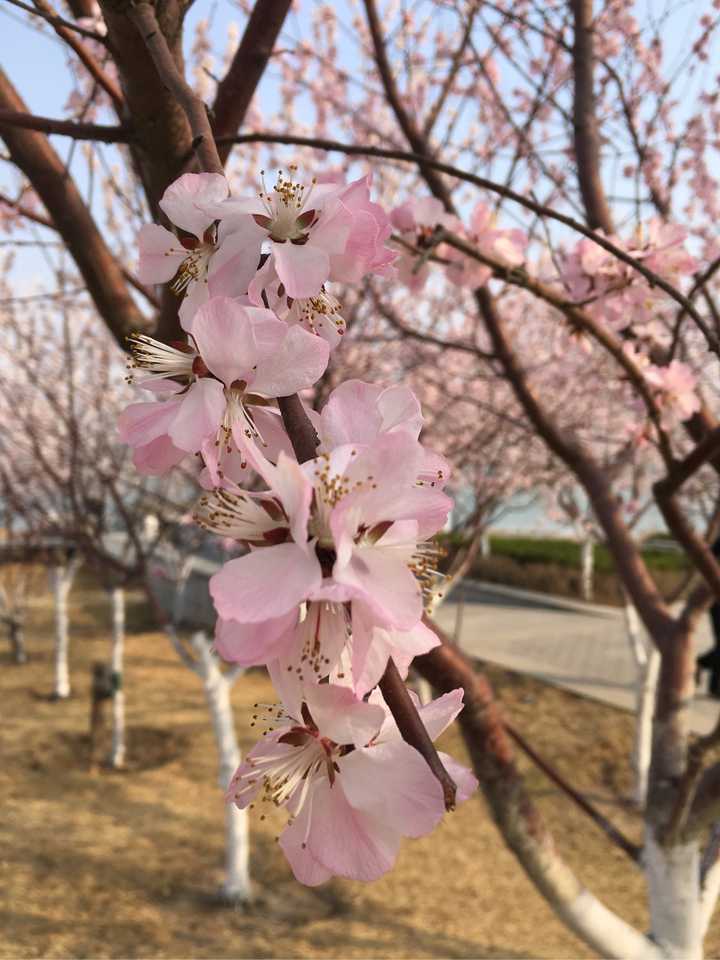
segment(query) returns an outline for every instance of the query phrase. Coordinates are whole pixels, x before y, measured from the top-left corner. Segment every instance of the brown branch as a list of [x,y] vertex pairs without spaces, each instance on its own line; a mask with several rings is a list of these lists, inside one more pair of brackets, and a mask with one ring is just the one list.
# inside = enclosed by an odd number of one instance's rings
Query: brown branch
[[298,461],[302,463],[315,458],[319,440],[316,432],[309,419],[297,394],[291,396],[278,398],[278,404],[283,420],[286,429]]
[[604,471],[594,460],[589,452],[567,437],[551,419],[530,388],[525,374],[506,337],[502,323],[490,295],[484,287],[476,292],[476,298],[495,351],[503,367],[507,378],[527,416],[544,442],[580,480],[590,500],[597,518],[604,530],[619,572],[648,631],[660,649],[670,644],[673,621],[635,543],[621,518],[619,508]]
[[[0,204],[4,204],[18,213],[22,217],[54,231],[59,232],[57,226],[47,217],[37,213],[19,202],[14,201],[0,193]],[[121,270],[124,279],[156,309],[160,307],[160,302],[152,290],[140,282],[137,277],[122,265]]]
[[47,217],[40,214],[18,201],[14,201],[3,194],[0,194],[0,202],[14,210],[21,216],[43,227],[57,231],[55,224]]
[[445,769],[424,724],[396,667],[393,660],[389,659],[385,672],[379,682],[379,688],[404,740],[418,750],[443,789],[445,810],[453,810],[455,806],[457,787]]
[[86,140],[109,143],[128,143],[131,139],[131,133],[128,127],[121,125],[104,125],[91,123],[54,119],[6,109],[0,109],[0,126],[7,126],[33,130],[47,134],[55,134],[70,137],[75,140]]
[[438,230],[433,239],[436,244],[445,243],[492,269],[495,277],[526,290],[562,312],[573,327],[587,333],[609,353],[624,371],[628,379],[642,399],[658,434],[660,450],[667,465],[674,463],[670,441],[662,422],[661,412],[653,394],[642,372],[623,348],[623,342],[611,329],[598,322],[578,304],[559,296],[553,288],[532,277],[522,268],[510,267],[488,256],[468,242],[444,230]]
[[593,0],[570,0],[574,21],[574,40],[572,60],[574,87],[573,122],[575,152],[579,185],[589,227],[601,230],[610,235],[613,231],[612,216],[606,199],[600,172],[600,139],[597,122],[593,75],[594,71],[593,32]]
[[[39,16],[54,26],[62,26],[96,42],[105,44],[105,38],[102,34],[86,29],[59,16],[49,13],[42,9],[38,9],[19,0],[4,0],[7,2],[35,16]],[[85,16],[90,16],[93,14],[79,14]]]
[[470,42],[475,19],[478,9],[478,4],[476,3],[470,8],[460,41],[453,55],[448,72],[435,101],[432,105],[423,126],[421,134],[423,139],[427,142],[450,93],[463,61],[464,54]]
[[403,323],[398,316],[395,310],[380,297],[375,289],[370,286],[370,291],[377,310],[392,327],[404,336],[422,343],[439,347],[443,350],[456,350],[470,354],[481,359],[490,360],[495,359],[493,355],[472,344],[461,341],[444,340],[429,333],[419,331]]
[[698,570],[704,578],[716,599],[720,600],[720,566],[707,543],[698,535],[679,507],[675,495],[685,481],[706,463],[713,460],[720,451],[720,426],[703,436],[704,437],[684,460],[678,462],[666,477],[654,484],[653,489],[656,501],[670,530],[682,545]]
[[[241,40],[228,71],[218,86],[213,107],[213,129],[217,139],[235,134],[244,121],[248,108],[267,65],[275,43],[291,5],[291,0],[256,0]],[[232,146],[231,142],[225,141],[218,148],[221,163],[226,164]]]
[[155,15],[154,9],[148,2],[140,2],[128,8],[128,15],[142,36],[162,82],[184,110],[189,123],[193,139],[192,145],[197,154],[202,169],[206,172],[223,174],[223,169],[214,140],[206,108],[182,75],[178,67]]
[[[645,165],[649,143],[641,142],[633,116],[631,106],[627,99],[621,77],[608,60],[603,60],[602,65],[615,84],[625,120],[638,158],[641,170]],[[646,173],[645,180],[653,204],[663,220],[668,220],[671,213],[670,203],[662,195],[654,177],[649,177]]]
[[97,8],[94,0],[66,0],[69,7],[72,12],[74,17],[79,18],[95,18]]
[[124,99],[119,88],[115,83],[105,72],[94,56],[89,51],[84,44],[77,39],[74,26],[66,26],[57,16],[46,0],[33,0],[35,11],[50,22],[57,35],[72,49],[96,83],[105,91],[110,98],[117,113],[121,114],[124,108]]
[[[99,0],[108,33],[108,40],[120,78],[127,107],[127,115],[132,118],[133,130],[136,141],[129,145],[134,169],[144,191],[153,219],[165,223],[158,204],[164,191],[183,171],[184,160],[191,148],[191,132],[183,110],[158,79],[157,69],[145,45],[138,42],[138,29],[123,12],[124,6],[116,0]],[[182,65],[182,21],[185,9],[179,0],[165,0],[156,8],[156,14],[177,63]]]
[[[133,330],[142,329],[147,322],[129,293],[121,267],[106,243],[92,216],[60,159],[44,135],[37,132],[15,128],[4,130],[3,137],[13,161],[28,179],[50,215],[51,220],[64,240],[100,314],[119,343],[124,346],[125,337]],[[28,112],[25,104],[17,93],[4,72],[0,68],[0,107],[19,112]]]
[[413,119],[405,109],[396,86],[392,69],[387,56],[379,18],[374,0],[364,0],[367,21],[371,36],[376,64],[387,100],[408,143],[419,158],[418,165],[430,190],[444,205],[449,212],[455,212],[450,193],[443,180],[439,177],[435,166],[427,163],[430,156],[427,140],[416,126]]
[[534,764],[598,826],[614,844],[624,851],[634,863],[639,863],[641,856],[641,848],[631,841],[548,763],[537,752],[507,721],[504,726],[509,735]]

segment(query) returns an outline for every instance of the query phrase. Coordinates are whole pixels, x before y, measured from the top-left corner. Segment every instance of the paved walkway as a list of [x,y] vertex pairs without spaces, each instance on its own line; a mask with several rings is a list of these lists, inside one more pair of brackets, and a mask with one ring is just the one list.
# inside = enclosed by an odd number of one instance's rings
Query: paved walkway
[[[586,696],[629,710],[635,710],[635,664],[626,634],[623,612],[618,608],[583,604],[510,588],[464,580],[438,611],[438,623],[451,634],[460,622],[460,645],[470,655],[569,689]],[[692,707],[691,724],[695,732],[706,733],[713,727],[720,707],[720,702],[699,694]],[[697,637],[698,653],[712,646],[709,618],[704,618]],[[464,603],[458,604],[460,590],[464,597]]]

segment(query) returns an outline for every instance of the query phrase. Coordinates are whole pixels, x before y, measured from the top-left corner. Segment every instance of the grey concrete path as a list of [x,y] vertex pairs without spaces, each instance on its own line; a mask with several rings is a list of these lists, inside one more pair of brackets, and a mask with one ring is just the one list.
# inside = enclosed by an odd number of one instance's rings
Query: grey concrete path
[[[618,608],[584,604],[494,585],[464,581],[450,596],[437,612],[438,623],[451,635],[460,622],[460,645],[470,655],[569,689],[580,694],[629,710],[635,710],[635,667],[625,628],[623,612]],[[691,713],[692,729],[705,734],[714,726],[720,707],[720,702],[701,694],[695,698]],[[709,618],[704,618],[697,637],[698,653],[712,646]],[[464,598],[463,604],[458,603],[460,590]]]

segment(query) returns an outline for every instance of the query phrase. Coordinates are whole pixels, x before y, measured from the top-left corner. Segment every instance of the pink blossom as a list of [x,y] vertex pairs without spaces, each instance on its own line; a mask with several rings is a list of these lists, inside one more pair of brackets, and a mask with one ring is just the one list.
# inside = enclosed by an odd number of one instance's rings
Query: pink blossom
[[370,177],[366,176],[350,183],[339,192],[337,200],[352,216],[352,226],[344,253],[332,255],[330,279],[346,283],[357,283],[365,276],[371,273],[383,276],[389,275],[391,266],[397,258],[397,254],[386,246],[392,232],[390,219],[382,207],[370,200]]
[[658,390],[658,399],[665,412],[663,417],[668,427],[686,420],[700,409],[700,400],[697,394],[697,381],[695,376],[687,365],[674,359],[670,364],[664,367],[650,366],[645,372],[645,376],[649,383]]
[[[330,395],[320,414],[310,413],[320,441],[318,450],[323,453],[348,442],[357,445],[370,444],[384,434],[403,432],[414,439],[418,439],[424,422],[419,401],[411,389],[403,385],[394,385],[386,387],[357,380],[349,380],[339,385]],[[424,447],[424,461],[418,475],[418,480],[423,483],[442,488],[450,477],[450,467],[445,459]]]
[[398,630],[377,624],[373,610],[359,600],[342,603],[341,598],[346,594],[336,588],[322,586],[313,592],[318,598],[326,593],[335,600],[314,599],[307,602],[305,618],[300,619],[298,606],[286,613],[257,623],[218,619],[215,634],[215,648],[224,660],[247,667],[277,660],[283,669],[291,670],[314,682],[328,676],[339,682],[350,683],[358,696],[363,696],[379,682],[391,657],[403,679],[407,676],[412,660],[439,645],[438,637],[420,621],[409,630]]
[[[274,664],[270,673],[284,700],[282,710],[271,712],[272,728],[252,750],[233,776],[226,798],[242,809],[258,799],[286,808],[290,819],[279,841],[297,880],[312,887],[336,876],[365,881],[375,880],[392,868],[398,854],[401,837],[419,837],[433,830],[445,812],[442,789],[418,751],[404,742],[378,690],[364,703],[346,687],[330,684],[303,686]],[[458,689],[418,710],[433,740],[439,735],[462,709],[462,690]],[[458,786],[457,803],[465,801],[478,786],[472,773],[441,752],[440,757]]]
[[[434,548],[425,541],[444,525],[451,502],[441,491],[417,484],[417,475],[425,457],[421,446],[407,434],[381,436],[375,443],[360,450],[348,443],[301,466],[281,454],[277,467],[266,464],[261,469],[272,490],[252,497],[219,491],[201,501],[197,517],[204,526],[223,536],[235,536],[253,547],[252,553],[226,564],[210,581],[210,591],[220,618],[216,641],[223,654],[240,663],[265,663],[275,657],[290,663],[302,658],[318,676],[328,675],[335,667],[351,632],[353,636],[352,674],[356,683],[369,687],[378,680],[393,650],[407,667],[413,656],[435,645],[435,637],[419,625],[423,607],[423,592],[435,585]],[[299,604],[309,602],[306,623],[299,625]],[[371,644],[380,655],[373,660],[369,651]],[[374,645],[373,629],[383,629]],[[351,601],[350,621],[343,604]],[[272,621],[267,631],[256,626]]]
[[[401,255],[397,265],[398,277],[411,291],[421,290],[429,276],[429,267],[426,263],[418,267],[418,255],[405,249],[410,246],[421,251],[433,243],[433,236],[437,228],[442,227],[459,232],[460,222],[456,217],[446,212],[441,202],[432,196],[410,199],[392,211],[390,217],[391,222],[398,232],[403,243]],[[438,247],[435,252],[439,255],[447,253],[447,249]]]
[[[465,232],[472,245],[489,258],[502,264],[513,267],[523,265],[528,237],[518,228],[501,228],[497,226],[495,214],[484,203],[478,203],[472,213],[469,226]],[[492,275],[491,268],[477,261],[459,254],[454,249],[451,256],[456,268],[448,270],[449,275],[456,283],[473,288],[481,287]]]
[[308,187],[294,180],[296,168],[291,166],[286,177],[281,171],[271,192],[264,183],[258,198],[225,200],[214,207],[214,213],[234,232],[247,233],[250,238],[259,227],[268,246],[273,268],[283,287],[282,295],[303,300],[320,296],[325,283],[332,279],[355,282],[369,272],[385,273],[395,255],[384,246],[391,230],[383,209],[369,200],[369,178],[365,177],[346,185],[319,183],[315,177]]
[[213,211],[232,232],[248,238],[248,243],[259,233],[268,246],[274,268],[288,296],[295,298],[316,297],[330,276],[331,256],[345,253],[353,221],[352,213],[338,201],[338,189],[332,185],[312,182],[309,188],[293,179],[297,168],[291,166],[287,176],[280,174],[271,192],[263,183],[263,189],[258,198],[229,199],[217,204]]
[[146,224],[138,234],[140,253],[138,277],[144,283],[160,283],[172,281],[171,288],[178,294],[184,296],[179,312],[183,328],[189,331],[196,309],[211,296],[240,296],[245,294],[259,262],[262,233],[254,224],[241,234],[230,232],[224,224],[216,225],[212,208],[228,196],[229,190],[226,179],[221,174],[184,174],[166,190],[159,205],[170,221],[184,232],[180,238],[158,224]]
[[249,287],[249,300],[257,306],[265,305],[289,325],[299,325],[304,329],[326,340],[330,349],[334,349],[340,342],[345,332],[345,321],[341,313],[341,303],[323,287],[314,297],[294,298],[287,296],[284,285],[276,273],[273,259],[269,258],[255,276]]
[[[213,479],[219,483],[223,458],[234,450],[254,463],[259,454],[257,444],[264,442],[255,419],[247,410],[252,398],[286,396],[312,385],[325,369],[328,357],[328,344],[297,327],[289,328],[268,310],[243,306],[231,299],[218,297],[210,300],[198,310],[194,320],[192,338],[195,345],[168,346],[145,336],[133,337],[134,369],[141,385],[168,386],[175,391],[169,398],[130,405],[122,414],[119,423],[122,440],[135,448],[143,448],[140,463],[162,461],[161,449],[202,453]],[[164,378],[181,377],[187,381],[186,388]],[[153,443],[155,455],[144,448]]]

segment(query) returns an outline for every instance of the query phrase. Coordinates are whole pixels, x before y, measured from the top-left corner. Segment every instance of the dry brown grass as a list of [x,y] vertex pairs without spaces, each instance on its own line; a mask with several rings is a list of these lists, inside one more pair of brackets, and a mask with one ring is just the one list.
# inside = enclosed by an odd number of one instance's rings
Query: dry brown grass
[[[46,600],[34,605],[28,637],[31,663],[16,668],[3,648],[0,669],[3,816],[0,825],[0,957],[405,957],[586,957],[590,953],[558,922],[507,852],[480,799],[468,802],[429,837],[404,844],[396,871],[374,885],[337,881],[312,891],[295,884],[274,838],[280,822],[252,821],[252,867],[257,898],[249,908],[223,907],[214,899],[222,868],[222,800],[216,781],[214,746],[197,678],[181,666],[162,635],[144,630],[140,602],[131,609],[126,678],[130,731],[130,770],[89,774],[82,740],[87,724],[90,663],[107,655],[102,595],[82,583],[73,596],[71,656],[75,695],[69,702],[51,703],[45,697],[51,688],[51,629]],[[629,834],[638,840],[640,822],[622,800],[629,788],[625,760],[630,751],[631,717],[539,683],[493,669],[491,673],[517,727]],[[535,771],[528,772],[531,791],[556,832],[560,849],[586,883],[609,905],[643,930],[647,922],[641,875],[621,852],[609,847],[593,825]],[[266,676],[257,671],[238,681],[234,696],[238,730],[245,750],[252,742],[248,719],[252,702],[272,696]],[[448,734],[442,746],[461,756],[464,752],[456,732]],[[708,955],[720,953],[720,930],[716,924],[708,941]]]

